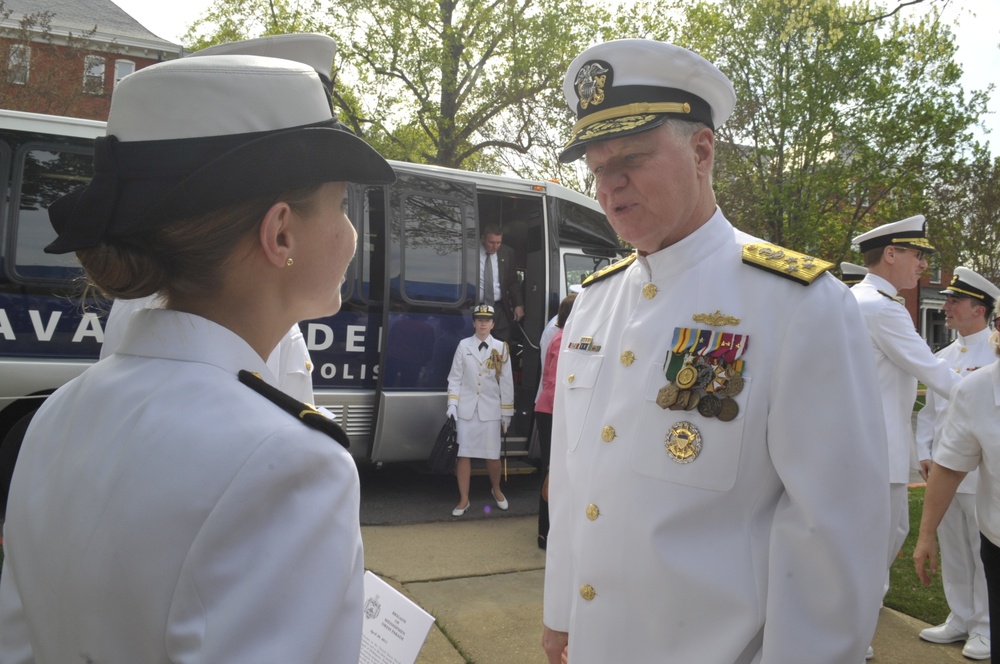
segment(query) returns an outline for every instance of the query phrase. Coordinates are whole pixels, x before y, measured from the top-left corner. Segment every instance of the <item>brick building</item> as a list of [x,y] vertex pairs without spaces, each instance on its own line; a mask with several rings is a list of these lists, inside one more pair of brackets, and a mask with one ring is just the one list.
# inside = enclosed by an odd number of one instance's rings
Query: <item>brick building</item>
[[0,0],[0,108],[102,120],[107,119],[113,87],[127,74],[155,63],[180,57],[183,48],[153,34],[110,0]]

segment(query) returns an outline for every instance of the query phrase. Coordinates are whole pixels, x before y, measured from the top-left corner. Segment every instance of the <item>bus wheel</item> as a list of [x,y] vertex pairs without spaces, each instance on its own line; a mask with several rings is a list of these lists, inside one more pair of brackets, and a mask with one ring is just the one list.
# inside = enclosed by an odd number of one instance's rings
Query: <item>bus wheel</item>
[[0,519],[6,515],[7,499],[14,467],[18,456],[22,441],[29,424],[37,411],[33,410],[18,420],[8,432],[0,446]]

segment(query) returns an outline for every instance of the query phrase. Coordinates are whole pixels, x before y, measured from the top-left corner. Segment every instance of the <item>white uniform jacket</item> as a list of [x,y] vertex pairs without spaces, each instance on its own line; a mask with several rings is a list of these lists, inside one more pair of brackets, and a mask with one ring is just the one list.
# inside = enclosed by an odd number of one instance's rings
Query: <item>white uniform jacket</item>
[[[297,400],[310,404],[315,404],[312,382],[312,362],[304,336],[297,323],[284,336],[267,359],[267,365],[271,372],[277,379],[276,387]],[[162,308],[166,302],[156,294],[148,297],[128,300],[116,299],[107,318],[104,329],[104,339],[100,354],[101,360],[116,352],[126,332],[131,315],[136,311],[146,308]]]
[[[508,347],[506,343],[490,336],[486,337],[487,348],[479,349],[480,340],[473,335],[460,341],[456,350],[448,379],[448,405],[457,405],[459,418],[470,419],[478,412],[479,418],[485,421],[499,421],[502,415],[513,416],[514,404],[513,385]],[[495,354],[504,362],[498,382],[491,357]]]
[[[959,336],[950,344],[936,353],[937,357],[944,360],[959,376],[964,376],[979,368],[989,365],[996,361],[997,357],[988,341],[991,331],[988,327],[967,337]],[[932,391],[927,391],[925,405],[917,414],[916,447],[918,460],[933,459],[933,451],[939,441],[948,400]],[[978,472],[974,470],[967,475],[958,488],[958,493],[975,494]]]
[[12,481],[4,535],[5,560],[0,585],[0,659],[4,664],[81,662],[194,664],[302,662],[358,664],[363,616],[363,555],[359,524],[359,481],[354,461],[339,443],[306,425],[236,379],[240,369],[255,371],[271,384],[276,383],[262,360],[234,333],[201,317],[162,309],[135,312],[117,353],[91,367],[48,399],[29,427]]
[[888,440],[889,482],[896,484],[909,483],[911,467],[911,453],[914,449],[912,415],[918,380],[946,399],[951,388],[960,378],[943,359],[936,358],[926,343],[915,330],[911,317],[904,305],[894,299],[898,291],[884,278],[868,273],[862,281],[851,288],[866,323],[875,359],[884,410],[885,426]]
[[[755,240],[735,230],[719,211],[691,236],[587,287],[577,299],[562,338],[553,417],[549,532],[545,584],[544,621],[549,628],[568,632],[571,664],[626,662],[743,664],[753,662],[860,663],[873,634],[881,599],[888,528],[887,464],[881,413],[871,353],[856,341],[866,333],[855,303],[845,286],[826,273],[807,287],[742,263],[742,246]],[[675,329],[699,328],[748,336],[738,416],[730,422],[662,408],[655,401],[666,380],[663,367]],[[687,422],[700,432],[701,452],[686,464],[672,460],[665,447],[667,435]],[[693,315],[733,317],[724,323],[695,322]]]
[[976,496],[976,509],[980,530],[993,544],[1000,546],[1000,361],[993,364],[964,378],[953,391],[946,412],[941,438],[934,459],[939,464],[957,471],[969,472],[978,467],[981,471]]

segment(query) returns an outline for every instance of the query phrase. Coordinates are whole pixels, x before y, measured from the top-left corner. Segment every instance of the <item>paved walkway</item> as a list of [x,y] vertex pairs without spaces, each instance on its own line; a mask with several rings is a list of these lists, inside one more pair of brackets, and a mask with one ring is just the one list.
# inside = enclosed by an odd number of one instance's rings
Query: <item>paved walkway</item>
[[[536,545],[536,517],[501,516],[490,518],[439,523],[362,527],[366,565],[437,618],[417,662],[421,664],[547,664],[540,644],[544,554]],[[871,664],[943,664],[969,661],[961,656],[961,644],[937,645],[921,642],[916,634],[927,624],[889,609],[883,609],[874,642],[876,656]]]

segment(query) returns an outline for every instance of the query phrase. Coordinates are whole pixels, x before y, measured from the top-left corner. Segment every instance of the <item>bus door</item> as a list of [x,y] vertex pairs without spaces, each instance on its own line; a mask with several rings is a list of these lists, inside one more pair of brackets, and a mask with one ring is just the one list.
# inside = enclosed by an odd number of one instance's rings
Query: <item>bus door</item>
[[535,400],[540,379],[541,363],[539,341],[542,330],[549,318],[547,308],[549,285],[547,270],[550,241],[546,233],[545,207],[543,194],[484,191],[481,187],[478,198],[479,227],[498,226],[503,230],[503,245],[513,249],[519,289],[526,316],[518,322],[511,321],[509,345],[514,382],[514,414],[507,436],[507,454],[511,456],[527,456]]
[[471,318],[478,276],[478,233],[475,183],[445,176],[410,173],[397,168],[398,181],[388,189],[387,220],[385,231],[384,288],[375,432],[370,458],[374,463],[425,459],[445,418],[448,375],[458,342],[473,333]]

